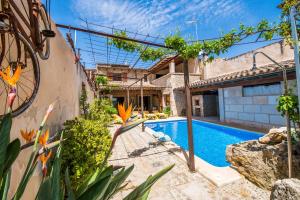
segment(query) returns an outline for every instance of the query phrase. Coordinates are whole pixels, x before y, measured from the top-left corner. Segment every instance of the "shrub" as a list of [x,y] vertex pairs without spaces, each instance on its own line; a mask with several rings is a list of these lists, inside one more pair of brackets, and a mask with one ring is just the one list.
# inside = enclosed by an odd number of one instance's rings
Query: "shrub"
[[98,75],[95,79],[96,83],[99,85],[107,85],[108,83],[108,78],[106,76],[102,75]]
[[70,176],[73,188],[76,188],[80,182],[81,182],[85,179],[87,174],[94,172],[101,164],[104,159],[105,155],[109,148],[110,142],[111,144],[111,139],[109,131],[104,125],[101,121],[90,120],[86,119],[78,118],[74,118],[76,119],[68,121],[63,125],[65,126],[64,133],[64,138],[66,139],[62,153],[62,168],[64,172],[68,166],[70,172]]
[[102,123],[107,124],[108,124],[113,120],[112,115],[118,113],[116,109],[117,108],[114,108],[110,100],[111,99],[95,99],[94,102],[92,102],[89,108],[88,118],[91,120],[100,120]]
[[86,118],[87,116],[89,104],[87,102],[87,92],[85,86],[86,85],[82,85],[82,89],[79,101],[80,109],[82,115]]
[[113,119],[112,114],[118,112],[113,107],[109,99],[95,99],[89,107],[86,119],[82,118],[76,118],[72,120],[65,122],[64,127],[64,138],[66,139],[62,153],[62,161],[63,171],[68,167],[70,171],[70,176],[72,183],[72,187],[76,188],[80,182],[86,178],[86,176],[98,168],[104,159],[105,154],[108,150],[111,139],[109,131],[107,127],[110,125]]
[[149,120],[156,120],[157,118],[156,114],[145,114],[145,118]]
[[171,108],[168,106],[164,108],[163,113],[164,113],[169,116],[171,115]]
[[168,115],[164,113],[157,113],[155,114],[158,119],[164,119],[168,118]]

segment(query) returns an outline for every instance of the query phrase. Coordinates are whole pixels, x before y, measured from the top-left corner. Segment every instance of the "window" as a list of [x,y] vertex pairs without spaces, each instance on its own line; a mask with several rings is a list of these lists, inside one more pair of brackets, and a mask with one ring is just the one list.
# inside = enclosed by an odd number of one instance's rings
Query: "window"
[[144,75],[144,82],[147,82],[147,75]]
[[112,76],[112,80],[115,81],[122,81],[122,74],[120,73],[113,73]]
[[200,101],[198,100],[199,99],[195,100],[195,106],[199,106],[200,105]]
[[248,86],[244,86],[243,89],[243,96],[258,96],[275,95],[279,95],[283,92],[280,91],[282,90],[281,85],[280,83],[275,83],[273,84],[266,84],[260,85]]

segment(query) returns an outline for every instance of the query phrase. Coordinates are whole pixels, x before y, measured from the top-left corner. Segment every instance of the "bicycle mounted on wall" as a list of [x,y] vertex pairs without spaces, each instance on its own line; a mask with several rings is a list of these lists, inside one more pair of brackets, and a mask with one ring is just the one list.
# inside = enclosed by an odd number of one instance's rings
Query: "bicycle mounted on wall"
[[[16,87],[17,87],[17,94],[15,103],[13,107],[12,114],[13,116],[17,116],[26,110],[32,103],[36,96],[39,87],[40,79],[40,71],[37,53],[42,60],[48,60],[50,53],[50,38],[55,36],[55,32],[51,30],[51,22],[44,5],[38,0],[1,0],[0,17],[0,70],[4,71],[6,70],[14,73],[18,66],[22,68],[22,73]],[[0,78],[0,118],[4,115],[7,109],[6,104],[8,94],[10,90],[10,86],[6,84],[4,80]],[[48,0],[46,4],[48,6]]]

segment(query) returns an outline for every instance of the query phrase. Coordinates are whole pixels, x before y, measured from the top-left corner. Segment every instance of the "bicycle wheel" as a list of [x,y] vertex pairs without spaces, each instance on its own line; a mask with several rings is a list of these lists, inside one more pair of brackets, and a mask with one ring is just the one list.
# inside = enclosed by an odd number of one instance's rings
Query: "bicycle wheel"
[[[40,80],[40,70],[38,60],[36,55],[34,51],[26,39],[19,33],[4,32],[6,33],[1,33],[1,40],[0,44],[1,58],[0,57],[1,65],[0,67],[3,72],[8,66],[13,72],[16,70],[17,66],[21,66],[22,72],[19,80],[16,86],[17,92],[16,98],[14,104],[12,108],[12,114],[14,117],[22,113],[31,105],[35,98],[38,91]],[[0,119],[7,111],[7,97],[10,90],[10,86],[0,77]]]
[[50,41],[49,37],[46,36],[45,33],[46,32],[50,30],[50,26],[47,14],[44,6],[40,6],[40,11],[38,15],[39,34],[38,43],[38,53],[40,58],[44,60],[48,59],[50,54]]

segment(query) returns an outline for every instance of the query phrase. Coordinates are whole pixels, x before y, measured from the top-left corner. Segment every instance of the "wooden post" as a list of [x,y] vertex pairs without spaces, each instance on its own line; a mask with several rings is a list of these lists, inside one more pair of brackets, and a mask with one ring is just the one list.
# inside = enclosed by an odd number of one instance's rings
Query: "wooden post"
[[191,94],[189,84],[189,75],[188,62],[186,59],[184,62],[184,80],[185,86],[186,104],[186,108],[187,122],[188,136],[188,140],[189,158],[189,162],[188,164],[190,171],[195,172],[194,150],[193,136],[192,123],[192,109]]
[[129,107],[130,103],[129,89],[128,87],[127,89],[127,109]]
[[[142,118],[144,118],[144,108],[143,93],[143,79],[141,79],[141,86],[140,84],[141,90],[141,110]],[[142,130],[144,133],[145,130],[144,121],[142,124]]]

